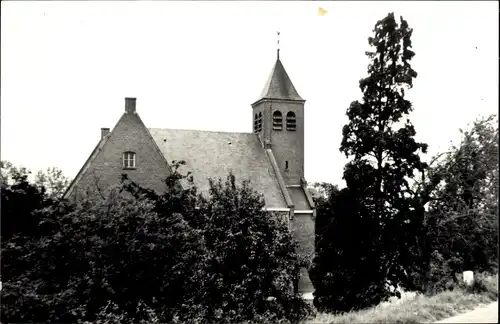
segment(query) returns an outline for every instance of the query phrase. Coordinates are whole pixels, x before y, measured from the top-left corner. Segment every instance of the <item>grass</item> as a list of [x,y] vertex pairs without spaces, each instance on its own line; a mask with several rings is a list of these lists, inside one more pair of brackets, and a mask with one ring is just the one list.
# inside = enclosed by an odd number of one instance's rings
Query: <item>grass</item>
[[482,305],[488,304],[498,299],[498,274],[493,275],[479,275],[477,278],[477,283],[473,289],[462,287],[456,289],[452,291],[443,292],[430,297],[421,295],[415,295],[414,298],[403,299],[395,303],[384,303],[372,308],[360,311],[341,314],[329,314],[323,313],[319,314],[313,319],[304,322],[304,324],[316,324],[357,323],[424,323],[433,322],[472,310]]

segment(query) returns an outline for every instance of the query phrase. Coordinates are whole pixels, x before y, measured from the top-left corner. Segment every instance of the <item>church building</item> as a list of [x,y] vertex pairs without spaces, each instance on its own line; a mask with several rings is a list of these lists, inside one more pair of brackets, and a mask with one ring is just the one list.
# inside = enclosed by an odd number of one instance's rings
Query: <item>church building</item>
[[[183,160],[187,163],[179,171],[191,171],[198,190],[203,194],[208,193],[209,185],[208,178],[225,180],[231,170],[237,181],[250,180],[250,186],[264,196],[266,210],[272,215],[280,214],[288,217],[290,226],[295,238],[299,241],[299,252],[312,260],[314,253],[315,227],[314,222],[316,212],[312,197],[307,190],[304,175],[304,135],[305,101],[298,93],[280,60],[278,51],[277,59],[260,97],[251,106],[249,113],[252,122],[253,132],[216,132],[212,131],[148,128],[140,119],[136,98],[125,98],[125,111],[113,129],[102,128],[99,142],[65,193],[67,199],[76,199],[85,192],[103,190],[117,184],[122,174],[127,174],[130,180],[161,193],[167,186],[162,182],[172,171],[171,162]],[[307,270],[303,268],[298,285],[298,293],[309,293],[313,291]]]

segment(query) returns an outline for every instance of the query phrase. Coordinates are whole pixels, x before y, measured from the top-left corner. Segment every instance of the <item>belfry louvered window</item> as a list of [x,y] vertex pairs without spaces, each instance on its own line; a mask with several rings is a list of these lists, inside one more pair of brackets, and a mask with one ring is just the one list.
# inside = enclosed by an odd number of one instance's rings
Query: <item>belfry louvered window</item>
[[273,129],[276,130],[282,130],[283,128],[283,122],[282,113],[279,111],[275,111],[273,114]]
[[260,112],[261,113],[257,114],[254,115],[253,128],[254,133],[257,133],[261,131],[262,129],[262,113]]
[[136,154],[133,152],[128,151],[123,153],[123,167],[126,168],[135,168],[136,166]]
[[287,113],[286,120],[286,127],[287,131],[295,131],[296,129],[296,117],[295,113],[290,111],[290,112]]
[[254,115],[254,132],[256,133],[261,131],[262,129],[262,114],[260,111],[259,113]]

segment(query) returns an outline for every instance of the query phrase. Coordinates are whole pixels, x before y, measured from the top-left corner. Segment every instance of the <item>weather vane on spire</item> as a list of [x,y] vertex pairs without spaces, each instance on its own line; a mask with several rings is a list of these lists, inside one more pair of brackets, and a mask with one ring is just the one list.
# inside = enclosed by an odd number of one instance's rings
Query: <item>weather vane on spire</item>
[[280,35],[280,31],[277,31],[277,59],[279,59],[280,45],[280,41],[279,37]]

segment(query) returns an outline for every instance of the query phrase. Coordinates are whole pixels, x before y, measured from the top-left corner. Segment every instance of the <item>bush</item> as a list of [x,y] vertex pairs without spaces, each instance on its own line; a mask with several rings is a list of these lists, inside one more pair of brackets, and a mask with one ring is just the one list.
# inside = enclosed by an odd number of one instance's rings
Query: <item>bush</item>
[[321,237],[317,245],[317,253],[311,273],[311,279],[315,287],[314,304],[320,311],[343,312],[365,308],[387,300],[391,294],[386,284],[386,273],[382,271],[381,263],[377,255],[376,232],[369,224],[370,220],[364,218],[356,198],[349,189],[343,189],[338,192],[332,192],[327,202],[318,207],[318,218],[327,218],[322,221]]
[[[310,314],[310,310],[305,302],[291,291],[291,282],[298,280],[300,267],[306,265],[306,260],[302,259],[296,251],[297,244],[294,240],[286,222],[277,215],[271,215],[263,210],[264,204],[263,197],[251,189],[249,182],[243,182],[241,186],[236,185],[234,176],[230,173],[225,182],[210,180],[210,190],[208,199],[199,198],[200,203],[196,218],[202,222],[200,227],[208,253],[205,283],[205,297],[203,301],[203,319],[210,322],[233,323],[259,319],[276,320],[283,318],[293,322],[299,321]],[[271,295],[276,298],[273,303],[267,300]]]
[[482,294],[489,296],[493,300],[498,299],[498,273],[493,274],[486,272],[474,274],[474,281],[472,286],[467,286],[461,279],[458,287],[470,293]]
[[[12,276],[5,281],[19,283],[18,288],[26,291],[24,295],[29,296],[31,304],[15,300],[16,293],[11,300],[8,294],[2,297],[3,318],[10,322],[46,321],[55,322],[95,321],[100,310],[112,301],[127,320],[138,321],[148,318],[146,312],[138,306],[143,302],[159,312],[164,321],[170,321],[183,303],[188,303],[195,299],[199,282],[203,280],[202,266],[205,253],[200,233],[191,228],[180,214],[159,215],[153,211],[154,206],[151,201],[135,199],[125,192],[115,194],[109,201],[86,202],[77,206],[74,210],[54,220],[54,209],[44,211],[44,222],[54,222],[55,233],[51,236],[28,240],[25,244],[20,240],[13,240],[3,251],[7,272]],[[19,255],[26,271],[16,271],[14,257]],[[10,291],[6,285],[4,293]]]
[[470,269],[476,273],[498,269],[498,128],[498,117],[493,115],[475,121],[467,130],[463,131],[459,145],[451,147],[449,151],[440,155],[442,160],[427,171],[435,181],[429,181],[427,192],[429,204],[422,224],[426,223],[426,230],[422,231],[426,239],[420,238],[425,243],[427,253],[420,264],[430,264],[429,268],[421,269],[421,277],[426,277],[431,293],[447,289],[458,282],[454,274]]
[[[124,177],[105,199],[95,198],[83,200],[74,205],[58,202],[37,211],[37,235],[33,236],[18,234],[2,242],[2,319],[6,322],[100,322],[110,323],[133,322],[208,322],[229,323],[249,321],[297,322],[310,314],[311,310],[303,300],[291,291],[291,282],[297,279],[303,262],[294,250],[296,245],[285,223],[263,211],[263,198],[251,189],[248,183],[236,187],[234,176],[230,175],[225,183],[210,182],[211,190],[208,198],[197,196],[191,177],[178,174],[177,168],[181,163],[176,166],[174,174],[166,180],[170,187],[162,196],[142,188]],[[184,189],[178,186],[180,180],[188,184]],[[273,303],[266,300],[269,296],[277,297]]]
[[497,300],[498,294],[498,275],[490,275],[486,273],[480,273],[476,276],[478,285],[487,287],[486,291],[482,289],[473,288],[468,290],[462,285],[457,284],[452,291],[445,291],[432,296],[417,294],[414,298],[402,300],[396,304],[386,303],[365,310],[357,311],[341,314],[320,314],[315,318],[305,322],[304,324],[315,324],[326,323],[330,324],[345,323],[413,323],[435,323],[440,320],[473,310],[479,306],[485,305]]
[[1,222],[1,232],[2,242],[17,234],[22,235],[34,236],[37,235],[37,226],[38,220],[36,216],[32,213],[37,210],[51,205],[54,202],[46,196],[44,187],[37,187],[28,181],[28,177],[31,172],[24,168],[16,168],[11,163],[4,161],[0,161],[0,179],[1,209],[2,213]]

